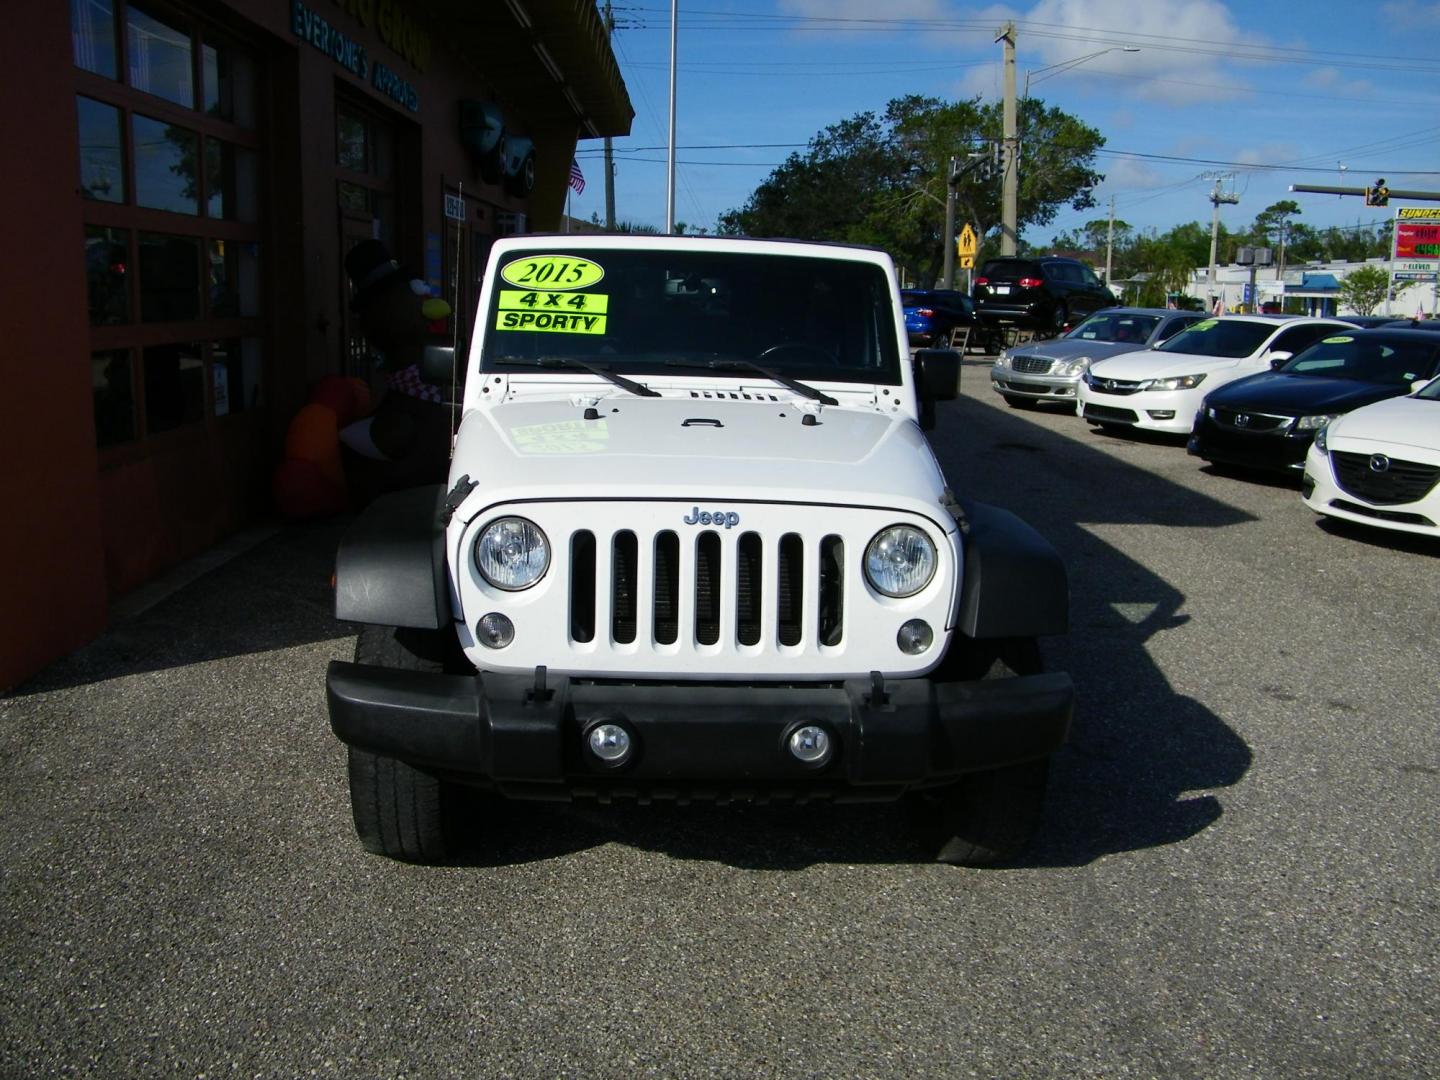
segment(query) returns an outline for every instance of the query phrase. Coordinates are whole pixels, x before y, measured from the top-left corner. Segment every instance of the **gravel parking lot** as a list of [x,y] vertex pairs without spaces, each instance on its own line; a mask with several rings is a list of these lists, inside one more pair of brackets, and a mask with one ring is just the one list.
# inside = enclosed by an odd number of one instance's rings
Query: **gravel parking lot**
[[943,406],[934,444],[956,489],[1016,510],[1056,544],[1071,571],[1073,633],[1046,645],[1048,662],[1074,674],[1080,699],[1071,741],[1056,762],[1047,825],[1020,867],[976,872],[918,862],[893,807],[591,809],[520,805],[476,824],[484,840],[457,866],[416,868],[366,856],[352,835],[342,753],[324,716],[323,667],[353,649],[353,630],[332,620],[327,576],[342,522],[288,528],[110,632],[0,702],[0,1076],[998,1076],[1440,1076],[1440,841],[1434,824],[1440,778],[1435,646],[1440,640],[1440,546],[1318,524],[1290,485],[1215,475],[1168,439],[1107,436],[1053,410],[1009,410],[988,387],[987,361],[966,361],[961,401]]

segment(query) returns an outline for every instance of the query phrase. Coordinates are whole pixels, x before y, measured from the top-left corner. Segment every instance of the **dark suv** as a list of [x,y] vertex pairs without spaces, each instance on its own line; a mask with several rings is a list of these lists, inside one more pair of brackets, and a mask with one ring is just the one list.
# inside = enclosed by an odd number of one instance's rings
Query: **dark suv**
[[1007,257],[989,259],[974,280],[973,296],[982,321],[989,325],[1003,327],[1009,325],[1057,334],[1097,310],[1115,305],[1119,302],[1087,266],[1075,259],[1055,256],[1033,258]]

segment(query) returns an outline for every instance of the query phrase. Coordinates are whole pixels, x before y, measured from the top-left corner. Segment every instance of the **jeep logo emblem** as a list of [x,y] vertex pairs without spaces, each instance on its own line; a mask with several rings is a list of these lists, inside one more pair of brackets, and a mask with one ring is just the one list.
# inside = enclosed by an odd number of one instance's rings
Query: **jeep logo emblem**
[[686,525],[713,525],[722,526],[728,530],[739,524],[740,520],[738,513],[723,511],[700,511],[697,505],[682,520]]

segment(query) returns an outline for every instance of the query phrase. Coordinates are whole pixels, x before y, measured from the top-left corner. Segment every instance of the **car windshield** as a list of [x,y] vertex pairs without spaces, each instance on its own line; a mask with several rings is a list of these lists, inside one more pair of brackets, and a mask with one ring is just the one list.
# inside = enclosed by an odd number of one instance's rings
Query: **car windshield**
[[1193,354],[1230,358],[1250,357],[1278,328],[1272,324],[1225,318],[1214,318],[1201,321],[1181,332],[1159,347],[1158,351]]
[[1160,321],[1159,317],[1120,313],[1105,313],[1091,316],[1069,333],[1069,338],[1112,343],[1142,343],[1148,339]]
[[832,258],[716,251],[582,249],[559,246],[536,253],[513,253],[500,268],[486,322],[482,370],[544,360],[546,366],[558,366],[557,359],[584,361],[620,375],[675,373],[680,364],[738,379],[756,373],[741,360],[796,379],[900,385],[901,373],[889,277],[875,264]]
[[1341,334],[1326,338],[1297,355],[1279,369],[1287,374],[1346,379],[1395,386],[1408,386],[1416,380],[1428,377],[1434,368],[1436,344],[1358,334],[1353,336]]

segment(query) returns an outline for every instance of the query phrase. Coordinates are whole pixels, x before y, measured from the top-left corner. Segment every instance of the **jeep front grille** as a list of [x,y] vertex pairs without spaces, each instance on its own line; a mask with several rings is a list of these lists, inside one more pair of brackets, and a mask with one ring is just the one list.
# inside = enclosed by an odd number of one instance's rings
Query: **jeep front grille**
[[[740,533],[728,555],[717,530],[705,530],[685,537],[666,529],[645,540],[648,558],[642,561],[652,575],[649,624],[656,645],[694,644],[711,647],[720,643],[723,605],[733,598],[736,642],[744,646],[760,646],[767,638],[780,645],[794,647],[809,642],[829,646],[839,645],[844,633],[844,541],[839,535],[826,535],[808,548],[802,535],[789,532],[769,540],[753,530]],[[569,592],[570,640],[584,644],[596,640],[596,611],[609,607],[611,641],[623,645],[635,643],[640,622],[638,608],[642,570],[641,541],[632,530],[619,531],[603,544],[592,531],[582,530],[571,535]],[[805,626],[806,591],[816,590],[815,625]],[[687,606],[692,617],[682,626],[681,611]],[[690,605],[682,605],[682,590],[689,588]],[[766,611],[774,612],[767,627]]]

